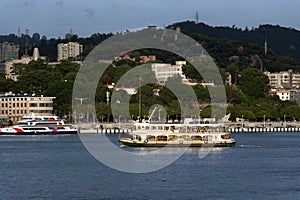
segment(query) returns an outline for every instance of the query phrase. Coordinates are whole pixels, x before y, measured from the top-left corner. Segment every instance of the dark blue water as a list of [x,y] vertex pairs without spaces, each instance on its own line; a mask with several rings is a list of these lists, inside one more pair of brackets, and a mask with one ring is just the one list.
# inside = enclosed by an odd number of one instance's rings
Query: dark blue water
[[[116,171],[105,166],[93,158],[85,149],[77,136],[28,136],[14,137],[4,136],[0,137],[0,199],[300,199],[300,133],[274,133],[270,134],[245,134],[233,135],[238,143],[234,148],[216,148],[203,159],[198,158],[197,149],[192,149],[171,165],[161,170],[145,174],[132,174]],[[117,143],[118,136],[111,135],[111,140]]]

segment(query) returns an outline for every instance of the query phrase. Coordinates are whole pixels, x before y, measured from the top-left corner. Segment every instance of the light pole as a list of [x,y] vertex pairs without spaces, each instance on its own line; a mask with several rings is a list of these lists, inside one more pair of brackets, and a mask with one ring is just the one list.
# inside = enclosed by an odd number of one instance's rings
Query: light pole
[[74,98],[80,101],[80,105],[82,106],[83,99],[84,100],[88,99],[86,98]]
[[163,109],[159,109],[159,123],[161,121],[161,117],[160,113],[162,110]]
[[265,114],[264,117],[264,129],[266,127],[265,120]]
[[242,129],[244,127],[244,123],[243,114],[242,117]]
[[202,110],[200,110],[199,113],[199,125],[201,122],[201,114]]
[[121,128],[120,121],[120,119],[122,115],[118,115],[120,116],[117,118],[119,118],[118,122],[119,130]]

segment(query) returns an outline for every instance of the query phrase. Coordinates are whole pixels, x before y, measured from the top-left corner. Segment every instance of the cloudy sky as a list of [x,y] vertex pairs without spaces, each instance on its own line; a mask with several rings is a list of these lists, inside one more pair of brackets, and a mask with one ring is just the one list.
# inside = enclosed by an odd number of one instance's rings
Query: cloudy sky
[[128,29],[133,29],[153,25],[162,26],[181,21],[194,20],[195,13],[198,11],[200,21],[216,26],[223,25],[243,27],[256,27],[260,24],[270,23],[300,29],[300,1],[296,0],[287,0],[283,1],[275,0],[187,0],[183,1],[177,0],[13,0],[0,0],[0,34],[17,33],[19,25],[23,33],[25,29],[29,29],[30,33],[38,32],[49,37],[63,37],[71,29],[80,36],[88,36],[96,32],[102,33],[117,32]]

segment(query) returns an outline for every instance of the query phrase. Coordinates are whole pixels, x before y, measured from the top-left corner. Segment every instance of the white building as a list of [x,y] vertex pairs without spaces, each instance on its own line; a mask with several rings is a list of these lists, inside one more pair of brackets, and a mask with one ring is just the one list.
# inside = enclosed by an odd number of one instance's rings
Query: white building
[[276,95],[278,96],[281,101],[290,101],[291,99],[291,91],[289,90],[278,90],[277,92],[276,90]]
[[22,56],[21,59],[10,60],[10,61],[5,62],[3,66],[4,70],[2,68],[0,71],[4,73],[5,73],[6,80],[7,79],[11,79],[15,81],[17,81],[19,75],[14,72],[13,71],[13,65],[16,64],[27,64],[31,61],[36,61],[39,59],[47,60],[45,56],[40,56],[38,48],[34,48],[33,55],[34,56]]
[[76,42],[70,42],[65,44],[63,43],[59,43],[57,47],[57,54],[58,52],[57,59],[58,61],[67,60],[70,58],[72,58],[76,59],[82,54],[83,50],[83,46]]
[[155,63],[151,65],[152,71],[154,71],[156,79],[158,80],[158,84],[163,85],[167,82],[168,78],[172,77],[179,76],[182,78],[182,82],[188,82],[188,81],[182,71],[182,66],[185,65],[186,65],[186,61],[176,61],[176,63],[175,65],[160,63]]
[[272,89],[300,89],[300,74],[298,73],[293,73],[292,70],[288,70],[290,71],[284,71],[277,73],[275,73],[265,72],[269,79],[270,85]]
[[19,75],[14,72],[13,71],[13,65],[16,64],[28,64],[32,59],[32,57],[30,56],[22,56],[21,59],[13,60],[6,62],[5,63],[5,78],[7,79],[11,79],[15,81],[17,81],[19,76]]
[[27,94],[14,94],[11,92],[4,94],[0,96],[0,115],[3,116],[8,116],[11,120],[15,122],[21,119],[21,117],[25,115],[29,115],[33,113],[40,115],[52,115],[53,113],[53,101],[56,97],[44,97],[43,95]]

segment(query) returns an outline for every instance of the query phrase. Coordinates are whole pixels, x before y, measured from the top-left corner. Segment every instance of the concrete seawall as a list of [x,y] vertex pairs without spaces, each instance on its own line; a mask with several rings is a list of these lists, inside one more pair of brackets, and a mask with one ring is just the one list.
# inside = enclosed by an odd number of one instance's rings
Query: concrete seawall
[[281,127],[282,128],[275,127],[277,128],[258,128],[252,127],[248,127],[246,128],[228,128],[228,131],[232,133],[256,133],[273,132],[300,132],[300,128],[295,128],[291,127],[287,128]]

